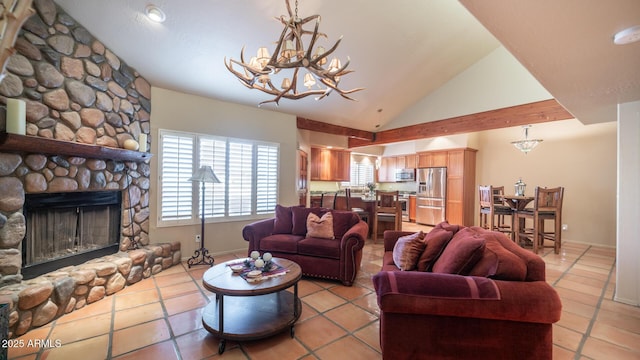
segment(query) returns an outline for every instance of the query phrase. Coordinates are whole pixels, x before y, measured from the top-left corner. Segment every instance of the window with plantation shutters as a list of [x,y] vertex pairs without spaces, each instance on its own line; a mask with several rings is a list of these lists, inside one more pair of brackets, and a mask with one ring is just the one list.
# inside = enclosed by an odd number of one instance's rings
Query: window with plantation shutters
[[167,226],[182,223],[196,223],[200,221],[202,194],[201,183],[194,183],[188,180],[194,171],[201,166],[211,166],[220,183],[205,183],[205,198],[204,217],[210,221],[222,221],[226,219],[249,218],[253,216],[273,213],[278,199],[279,144],[198,134],[180,133],[161,129],[160,157],[161,175],[160,213],[159,226]]
[[[226,161],[227,147],[225,138],[209,137],[199,137],[199,162],[200,166],[211,166],[214,173],[221,182],[216,184],[205,184],[205,218],[216,217],[225,217],[225,211],[226,178],[224,175],[226,171]],[[200,192],[198,192],[199,196],[198,200],[200,205],[202,200]],[[198,218],[201,206],[197,208]]]
[[364,186],[370,182],[374,182],[374,165],[369,162],[353,162],[353,160],[351,164],[350,183],[347,185],[354,186]]
[[160,160],[160,199],[161,205],[160,218],[164,221],[184,221],[193,219],[193,186],[192,182],[187,180],[191,177],[193,172],[194,146],[195,137],[191,135],[161,133],[160,140],[160,145],[162,152]]
[[229,183],[228,188],[228,212],[229,216],[233,216],[250,215],[252,211],[253,194],[252,187],[254,171],[253,160],[253,144],[237,142],[229,142],[229,149],[228,174]]
[[256,157],[257,161],[256,165],[257,185],[256,214],[264,214],[272,212],[276,205],[277,201],[278,177],[278,148],[271,145],[256,145],[257,152]]

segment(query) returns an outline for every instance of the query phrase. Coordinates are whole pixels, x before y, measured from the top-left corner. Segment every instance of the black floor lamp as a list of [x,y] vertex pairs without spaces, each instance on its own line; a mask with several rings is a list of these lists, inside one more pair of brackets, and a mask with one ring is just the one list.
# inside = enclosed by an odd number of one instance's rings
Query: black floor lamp
[[219,179],[216,176],[210,166],[201,166],[189,180],[202,183],[202,191],[201,195],[202,199],[202,206],[200,215],[201,219],[201,246],[187,262],[189,268],[194,265],[207,265],[212,266],[214,262],[214,258],[208,254],[208,250],[204,247],[205,209],[205,183],[220,183]]

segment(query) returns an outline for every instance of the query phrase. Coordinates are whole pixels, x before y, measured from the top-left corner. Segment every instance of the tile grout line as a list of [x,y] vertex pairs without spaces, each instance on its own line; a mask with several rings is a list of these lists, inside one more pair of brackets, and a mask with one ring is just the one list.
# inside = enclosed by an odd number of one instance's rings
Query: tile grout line
[[[55,339],[52,339],[51,336],[53,332],[55,324],[59,318],[58,318],[51,322],[51,323],[49,327],[49,330],[45,337],[46,340],[55,341]],[[36,359],[40,359],[44,354],[47,350],[49,348],[41,347],[39,350],[34,353],[32,353],[36,355]],[[22,358],[26,358],[29,354],[20,356]],[[26,335],[26,332],[25,334],[22,335]]]
[[[560,281],[569,273],[582,257],[587,254],[592,247],[590,244],[586,249],[584,249],[568,267],[561,274],[551,285],[555,289]],[[556,344],[556,346],[560,347],[567,350],[567,351],[574,352],[574,360],[580,360],[581,354],[582,346],[586,340],[585,335],[586,334],[582,334],[582,337],[579,345],[575,352],[571,349],[566,348]],[[549,252],[540,257],[546,258],[549,254],[554,254],[553,251],[549,251]],[[545,261],[545,273],[547,265]],[[593,321],[593,316],[590,321]]]
[[[160,286],[156,280],[156,276],[153,276],[153,279],[158,296],[160,304],[162,308],[165,322],[169,330],[170,341],[173,343],[178,360],[183,360],[182,355],[175,336],[174,337],[174,332],[169,320],[170,315],[169,315],[164,302],[164,299],[160,290]],[[193,281],[194,279],[184,267],[181,261],[178,265],[183,267],[182,268]],[[137,351],[141,349],[137,349],[132,351]]]
[[[335,307],[326,310],[317,314],[336,326],[345,331],[345,334],[319,347],[315,350],[310,349],[305,343],[296,338],[297,341],[302,344],[304,348],[308,349],[309,353],[302,357],[304,357],[311,355],[317,358],[316,351],[317,351],[327,347],[345,338],[351,337],[376,353],[380,355],[382,354],[370,345],[356,336],[354,332],[363,329],[370,325],[376,321],[379,321],[379,317],[376,315],[378,319],[369,322],[353,331],[351,331],[345,328],[325,315],[328,312],[338,308],[347,304],[351,304],[366,312],[370,312],[354,303],[354,301],[369,295],[369,293],[350,300],[343,297],[330,291],[331,288],[324,288],[317,292],[327,291],[345,300],[345,303]],[[308,304],[306,305],[312,308],[314,307]],[[310,293],[306,296],[312,295]]]
[[[606,280],[596,306],[595,311],[589,321],[589,325],[582,336],[577,348],[574,353],[574,360],[579,360],[583,357],[581,353],[586,342],[590,335],[590,333],[596,320],[598,314],[612,276],[615,265],[615,260],[610,269]],[[573,268],[594,246],[589,245],[571,264],[551,285],[555,288],[560,280],[566,276]],[[552,252],[549,252],[542,257],[546,257]],[[567,350],[573,352],[573,350],[562,347]]]
[[[574,360],[580,360],[583,356],[582,351],[586,342],[590,336],[591,331],[595,323],[599,313],[601,306],[606,294],[610,281],[615,269],[616,262],[614,261],[610,268],[608,277],[604,285],[593,315],[589,322],[589,324],[579,344],[574,357]],[[592,247],[590,245],[589,249]]]
[[[351,331],[342,326],[325,315],[325,313],[338,308],[347,304],[350,304],[368,313],[370,313],[368,310],[353,302],[364,297],[369,295],[369,293],[364,295],[357,297],[351,300],[344,298],[342,299],[346,300],[346,303],[341,305],[325,311],[321,315],[326,319],[340,328],[346,331],[346,334],[323,346],[317,349],[320,349],[324,347],[334,343],[344,338],[352,337],[356,340],[376,353],[380,355],[382,354],[367,343],[356,336],[354,333],[365,328],[370,325],[376,321],[379,321],[379,316],[373,314],[377,319],[369,322],[353,331]],[[326,290],[337,296],[341,297],[341,296],[330,291],[330,288],[326,289]]]
[[[589,245],[570,265],[566,270],[562,272],[562,273],[551,285],[555,288],[560,280],[565,277],[568,273],[577,263],[592,247],[593,246]],[[551,254],[553,253],[551,251],[544,255],[544,257],[546,257]],[[545,273],[546,271],[546,266],[547,264],[545,262]]]
[[[154,287],[157,293],[159,303],[162,309],[164,315],[162,319],[169,330],[169,334],[170,338],[167,340],[171,340],[174,345],[179,360],[183,359],[178,346],[175,335],[173,333],[173,329],[169,321],[169,315],[157,281],[156,280],[156,274],[147,278],[141,279],[144,280],[153,281]],[[163,341],[137,348],[122,354],[119,354],[118,357],[128,354],[162,343]],[[129,326],[118,330],[119,331],[143,324],[153,322],[161,319],[152,319],[147,321]],[[196,281],[186,268],[185,269],[182,263],[173,266],[182,266],[185,273],[194,282]],[[112,324],[114,324],[115,314],[112,315]],[[135,306],[138,307],[145,306],[149,304],[143,304]],[[116,330],[112,328],[111,337]],[[171,274],[161,276],[171,276]],[[115,311],[115,303],[114,305],[114,313]],[[110,347],[110,353],[112,350]],[[112,347],[111,342],[110,345]]]
[[107,355],[107,359],[111,359],[113,356],[112,352],[113,350],[113,341],[115,330],[115,319],[116,315],[115,300],[115,295],[117,294],[113,294],[112,298],[110,299],[112,303],[111,306],[111,313],[110,330],[108,334],[108,342]]

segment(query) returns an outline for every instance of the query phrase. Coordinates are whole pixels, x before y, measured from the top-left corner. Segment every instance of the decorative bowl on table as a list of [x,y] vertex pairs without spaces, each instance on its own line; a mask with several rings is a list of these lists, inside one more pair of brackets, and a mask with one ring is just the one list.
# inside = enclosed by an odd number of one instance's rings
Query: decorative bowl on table
[[262,271],[260,270],[253,270],[247,273],[247,275],[248,277],[253,278],[258,277],[262,275]]
[[244,268],[244,266],[240,264],[235,264],[237,265],[232,265],[230,266],[231,270],[235,273],[241,272]]

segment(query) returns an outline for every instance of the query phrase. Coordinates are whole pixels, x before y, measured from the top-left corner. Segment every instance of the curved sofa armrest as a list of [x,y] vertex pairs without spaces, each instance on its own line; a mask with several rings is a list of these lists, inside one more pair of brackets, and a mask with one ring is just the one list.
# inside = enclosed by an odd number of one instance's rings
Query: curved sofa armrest
[[249,242],[248,254],[254,250],[259,250],[259,243],[261,239],[272,234],[275,222],[275,218],[271,218],[262,220],[246,225],[243,229],[242,233],[245,240]]
[[384,250],[387,251],[393,251],[395,245],[398,239],[403,236],[414,234],[416,232],[408,231],[407,231],[386,230],[383,235],[384,241]]
[[363,248],[367,237],[368,231],[368,224],[361,220],[349,229],[344,235],[341,240],[341,254],[345,254],[345,251],[351,251],[353,252],[358,251]]
[[412,271],[382,271],[372,277],[377,294],[378,304],[382,313],[460,317],[503,320],[537,323],[555,323],[560,319],[562,304],[556,291],[545,281],[522,282],[518,281],[501,281],[480,277]]

